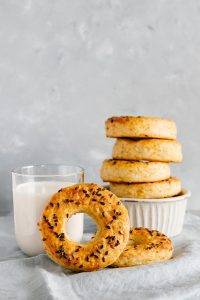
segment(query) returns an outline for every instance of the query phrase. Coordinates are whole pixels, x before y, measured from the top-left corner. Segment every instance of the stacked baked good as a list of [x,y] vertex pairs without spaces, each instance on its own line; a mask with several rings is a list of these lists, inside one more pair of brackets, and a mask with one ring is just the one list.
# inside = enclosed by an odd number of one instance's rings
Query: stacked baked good
[[112,153],[112,159],[108,159],[103,162],[101,169],[101,178],[106,182],[110,182],[110,190],[119,197],[124,198],[145,198],[143,199],[172,197],[181,193],[181,183],[180,179],[171,176],[169,162],[178,163],[182,161],[182,153],[181,144],[176,140],[177,136],[177,129],[174,121],[155,117],[133,116],[110,117],[106,122],[106,136],[112,138],[117,138]]

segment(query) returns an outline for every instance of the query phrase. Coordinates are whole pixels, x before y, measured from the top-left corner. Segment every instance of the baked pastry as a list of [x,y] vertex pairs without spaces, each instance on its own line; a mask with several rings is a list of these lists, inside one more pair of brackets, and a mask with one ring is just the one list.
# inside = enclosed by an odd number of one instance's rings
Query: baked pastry
[[149,161],[168,162],[172,162],[177,163],[182,161],[182,151],[181,144],[177,141],[173,140],[159,139],[140,139],[136,140],[124,138],[118,138],[114,146],[112,155],[113,159],[130,160],[145,160]]
[[117,117],[112,117],[107,120],[105,125],[106,127],[106,137],[119,137],[142,138],[149,138],[172,139],[172,140],[176,139],[177,134],[177,130],[176,125],[174,121],[160,118],[156,117],[132,116],[121,116]]
[[[45,249],[50,258],[57,263],[62,266],[69,269],[79,271],[90,271],[105,267],[113,263],[119,256],[127,244],[129,236],[129,223],[128,212],[124,206],[115,195],[106,189],[92,183],[90,184],[79,184],[64,188],[57,192],[52,198],[44,210],[39,226],[41,233]],[[98,228],[96,235],[90,242],[83,244],[70,240],[64,231],[65,223],[74,213],[83,212],[88,214],[96,221]]]
[[181,191],[181,182],[178,178],[174,177],[170,177],[169,179],[155,182],[147,183],[119,183],[111,182],[110,185],[110,190],[117,196],[121,198],[130,198],[151,199],[159,199],[168,197],[172,197],[179,194]]
[[100,173],[101,177],[103,181],[112,182],[152,182],[167,179],[170,177],[170,169],[169,164],[161,162],[140,162],[134,161],[116,160],[108,159],[103,162]]
[[127,267],[148,264],[168,260],[172,257],[173,251],[173,246],[172,242],[168,237],[161,233],[155,230],[150,230],[146,228],[135,228],[130,231],[129,241],[125,249],[120,256],[114,263],[113,266],[118,267]]

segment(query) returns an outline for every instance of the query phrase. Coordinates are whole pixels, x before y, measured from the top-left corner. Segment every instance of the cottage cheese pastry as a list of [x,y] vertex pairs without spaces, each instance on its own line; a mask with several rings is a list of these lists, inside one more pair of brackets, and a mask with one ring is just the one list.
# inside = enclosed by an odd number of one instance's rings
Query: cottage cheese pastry
[[144,162],[117,160],[108,159],[103,162],[100,173],[103,181],[112,182],[152,182],[167,179],[170,177],[170,169],[169,164],[161,162]]
[[138,140],[123,138],[118,138],[114,146],[112,155],[113,159],[132,160],[145,160],[149,161],[168,162],[172,162],[177,163],[182,161],[182,151],[181,144],[177,141],[173,140],[159,139],[138,139]]
[[[79,184],[64,188],[57,192],[52,198],[44,210],[39,226],[46,251],[49,256],[53,261],[66,268],[77,271],[90,271],[105,267],[113,263],[119,256],[124,249],[128,241],[129,235],[129,222],[128,213],[125,207],[113,193],[95,184]],[[65,232],[65,223],[74,213],[83,212],[88,214],[96,221],[98,228],[96,235],[92,240],[84,244],[74,242],[69,238]]]
[[172,242],[168,237],[161,233],[155,230],[150,230],[146,228],[136,228],[131,230],[130,229],[130,234],[129,241],[125,249],[120,256],[114,263],[113,266],[118,267],[127,267],[148,264],[168,260],[172,257],[173,251],[173,246]]
[[176,196],[177,195],[181,192],[181,180],[178,180],[180,179],[173,177],[168,178],[170,179],[155,182],[147,183],[119,183],[111,182],[110,185],[110,190],[117,196],[121,198],[129,198],[150,199],[158,199]]
[[176,124],[172,120],[164,119],[156,117],[134,116],[121,116],[117,117],[112,117],[108,119],[105,124],[106,130],[106,137],[119,137],[142,138],[151,138],[170,139],[175,140],[177,135],[177,131]]

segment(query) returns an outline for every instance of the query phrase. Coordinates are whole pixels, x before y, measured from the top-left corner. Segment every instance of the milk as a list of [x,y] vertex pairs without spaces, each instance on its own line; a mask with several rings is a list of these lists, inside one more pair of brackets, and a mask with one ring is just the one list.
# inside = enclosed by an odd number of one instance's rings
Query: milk
[[[43,247],[37,224],[40,219],[43,210],[53,194],[57,192],[60,188],[72,185],[73,183],[66,182],[52,181],[41,181],[37,182],[31,182],[23,183],[13,187],[14,220],[15,224],[15,233],[17,242],[22,251],[29,255],[35,255],[39,254],[43,252]],[[78,213],[80,214],[73,215],[69,220],[66,225],[66,232],[71,239],[79,242],[82,238],[83,232],[83,213]]]

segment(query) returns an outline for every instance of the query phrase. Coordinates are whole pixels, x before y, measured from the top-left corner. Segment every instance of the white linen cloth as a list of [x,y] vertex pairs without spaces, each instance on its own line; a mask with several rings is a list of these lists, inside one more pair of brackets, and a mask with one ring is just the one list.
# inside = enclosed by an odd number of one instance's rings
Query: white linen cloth
[[180,236],[174,238],[175,251],[174,258],[166,262],[143,266],[126,268],[109,268],[95,272],[75,273],[69,271],[65,271],[60,267],[52,262],[45,254],[39,255],[35,257],[27,257],[20,251],[16,244],[13,231],[13,226],[12,217],[8,216],[0,217],[0,299],[35,299],[33,300],[56,299],[60,300],[65,299],[75,300],[78,299],[96,300],[111,299],[163,299],[200,299],[200,217],[190,214],[186,214],[184,229]]

